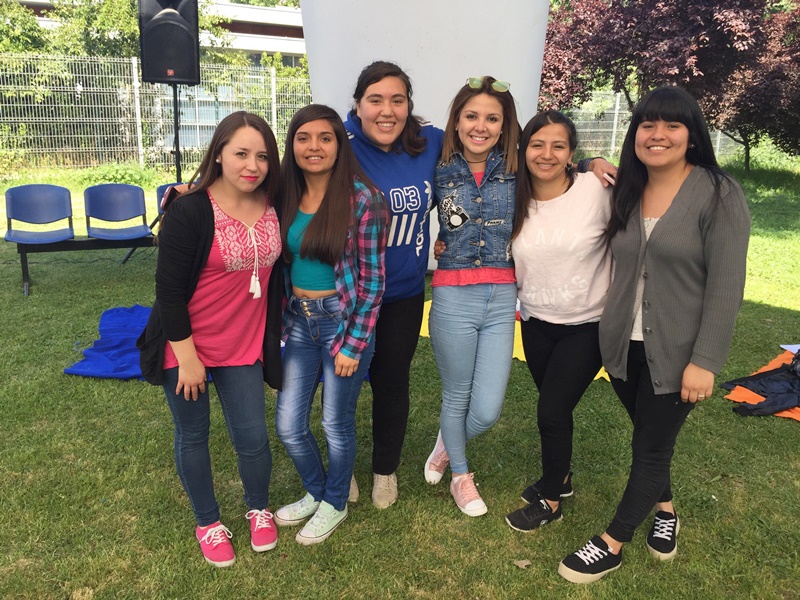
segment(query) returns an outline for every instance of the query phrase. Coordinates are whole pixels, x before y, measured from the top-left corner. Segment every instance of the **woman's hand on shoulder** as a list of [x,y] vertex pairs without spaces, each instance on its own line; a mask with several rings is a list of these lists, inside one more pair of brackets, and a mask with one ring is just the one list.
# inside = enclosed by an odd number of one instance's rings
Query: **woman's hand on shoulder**
[[349,377],[355,374],[359,365],[359,360],[350,358],[340,351],[336,355],[334,358],[335,374],[342,377]]
[[713,390],[715,377],[713,372],[707,370],[692,363],[689,363],[683,372],[681,394],[682,401],[687,402],[694,403],[702,401],[711,397]]
[[617,167],[603,158],[597,157],[592,160],[588,165],[589,171],[593,173],[600,181],[605,188],[615,183],[617,172]]

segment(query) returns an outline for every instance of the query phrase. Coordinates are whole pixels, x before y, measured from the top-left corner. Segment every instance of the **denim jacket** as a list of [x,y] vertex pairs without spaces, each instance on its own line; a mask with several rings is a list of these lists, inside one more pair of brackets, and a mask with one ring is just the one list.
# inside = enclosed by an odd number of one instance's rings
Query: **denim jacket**
[[437,205],[440,227],[439,237],[446,245],[446,249],[438,261],[438,268],[451,270],[484,267],[513,268],[510,246],[514,212],[515,175],[506,173],[506,162],[494,148],[487,159],[486,170],[479,188],[466,160],[460,153],[455,154],[450,163],[438,163],[435,174],[435,200]]

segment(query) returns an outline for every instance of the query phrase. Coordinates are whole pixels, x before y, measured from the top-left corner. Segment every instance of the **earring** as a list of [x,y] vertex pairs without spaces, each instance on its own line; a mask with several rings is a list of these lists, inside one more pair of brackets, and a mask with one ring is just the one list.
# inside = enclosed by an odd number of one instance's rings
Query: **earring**
[[690,145],[689,143],[689,148],[692,149],[696,148],[695,147],[695,144],[691,143]]
[[215,159],[216,164],[217,163],[221,163],[221,161],[218,157],[217,159]]

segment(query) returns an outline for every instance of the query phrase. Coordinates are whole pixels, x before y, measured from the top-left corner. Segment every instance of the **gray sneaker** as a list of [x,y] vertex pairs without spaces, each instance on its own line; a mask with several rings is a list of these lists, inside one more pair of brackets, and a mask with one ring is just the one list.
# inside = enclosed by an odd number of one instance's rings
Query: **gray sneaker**
[[346,504],[343,510],[339,511],[323,500],[314,515],[298,533],[295,540],[302,545],[309,545],[319,543],[328,538],[333,532],[346,518],[348,514],[348,510]]
[[314,500],[313,496],[308,492],[302,499],[296,502],[282,507],[274,513],[274,519],[275,523],[281,526],[292,526],[300,524],[306,519],[315,514],[320,504],[320,502]]
[[349,492],[347,501],[353,503],[357,502],[359,498],[359,490],[356,479],[354,473],[351,477]]
[[383,509],[387,508],[396,502],[398,497],[397,478],[395,473],[388,475],[382,475],[375,473],[373,476],[373,482],[372,501],[376,508]]

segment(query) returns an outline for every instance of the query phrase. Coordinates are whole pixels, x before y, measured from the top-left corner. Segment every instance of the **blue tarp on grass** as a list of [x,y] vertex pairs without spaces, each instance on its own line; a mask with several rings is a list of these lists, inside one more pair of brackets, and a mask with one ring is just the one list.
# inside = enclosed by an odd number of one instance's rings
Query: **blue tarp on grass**
[[83,351],[84,359],[65,369],[63,373],[88,377],[123,379],[143,379],[139,363],[139,352],[135,344],[148,319],[151,308],[138,305],[130,307],[117,307],[106,310],[101,315],[99,325],[99,339],[90,347]]

